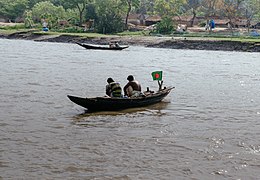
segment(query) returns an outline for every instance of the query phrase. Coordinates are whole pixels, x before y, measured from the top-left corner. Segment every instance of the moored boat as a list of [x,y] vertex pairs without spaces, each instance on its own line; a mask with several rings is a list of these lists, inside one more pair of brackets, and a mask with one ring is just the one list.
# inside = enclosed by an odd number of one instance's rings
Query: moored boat
[[157,91],[157,92],[146,91],[143,96],[139,97],[131,98],[118,98],[104,97],[86,98],[68,95],[68,98],[73,102],[85,108],[89,111],[93,112],[94,111],[113,111],[126,109],[130,108],[141,107],[154,104],[159,102],[163,100],[170,92],[174,87],[168,87],[170,88],[165,88]]
[[130,46],[126,46],[112,47],[101,46],[91,45],[79,43],[75,43],[87,49],[102,50],[122,50],[127,48]]

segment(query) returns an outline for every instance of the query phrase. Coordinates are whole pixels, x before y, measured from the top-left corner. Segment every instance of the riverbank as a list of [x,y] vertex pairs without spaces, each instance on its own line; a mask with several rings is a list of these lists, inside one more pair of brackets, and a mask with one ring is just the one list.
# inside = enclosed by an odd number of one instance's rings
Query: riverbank
[[111,36],[89,37],[77,35],[63,34],[36,33],[32,31],[26,31],[22,32],[17,32],[9,34],[0,34],[0,38],[13,39],[21,39],[37,41],[49,42],[53,42],[74,43],[76,42],[92,44],[107,45],[111,41],[118,41],[122,45],[140,46],[160,48],[182,49],[205,50],[235,51],[250,52],[260,52],[260,42],[251,42],[235,41],[230,38],[230,40],[222,40],[205,38],[179,37],[168,37],[146,36]]

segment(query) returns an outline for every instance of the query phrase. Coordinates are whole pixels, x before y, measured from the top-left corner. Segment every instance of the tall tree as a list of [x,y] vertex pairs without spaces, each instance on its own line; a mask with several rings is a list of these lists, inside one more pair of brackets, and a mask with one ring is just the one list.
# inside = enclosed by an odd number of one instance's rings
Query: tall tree
[[161,22],[157,24],[161,32],[159,33],[168,33],[173,30],[174,24],[173,19],[172,21],[172,16],[179,16],[179,18],[181,14],[183,14],[185,0],[155,0],[155,4],[154,7],[155,13],[160,15],[162,17],[162,21]]
[[186,10],[191,11],[193,16],[191,22],[190,26],[193,27],[194,21],[197,15],[197,12],[198,10],[201,6],[201,0],[187,0]]
[[252,6],[254,7],[255,11],[254,19],[257,21],[260,21],[260,1],[258,0],[250,0]]
[[45,1],[43,0],[28,0],[28,8],[31,10],[34,5],[40,2]]
[[95,24],[98,32],[101,33],[107,34],[108,33],[112,33],[119,32],[123,31],[124,27],[124,22],[123,24],[122,18],[124,14],[124,10],[120,8],[122,4],[123,3],[117,0],[96,0],[95,6],[96,4],[96,10],[98,18]]
[[127,6],[127,11],[125,21],[125,29],[128,29],[128,21],[129,15],[131,11],[133,6],[135,7],[139,7],[140,3],[140,0],[122,0],[126,2]]
[[247,20],[247,23],[248,33],[251,25],[251,22],[253,19],[260,20],[260,1],[258,0],[251,0],[247,1],[244,1],[241,6],[242,7],[243,15]]
[[221,3],[222,7],[224,5],[220,2],[223,0],[202,0],[202,4],[201,2],[202,6],[201,5],[202,9],[203,13],[204,11],[204,15],[206,18],[207,19],[211,16],[215,15],[217,11],[219,3]]
[[241,9],[242,2],[245,0],[223,0],[223,9],[225,16],[229,19],[230,23],[231,26],[229,27],[233,28],[235,25],[237,19],[235,19],[241,15],[240,7]]
[[157,0],[141,0],[140,7],[140,11],[145,12],[143,13],[154,14],[155,12],[155,1]]
[[154,6],[156,13],[160,15],[161,16],[172,16],[179,15],[183,13],[185,0],[155,0],[155,4]]
[[0,16],[1,16],[9,20],[10,21],[16,21],[14,20],[18,17],[22,17],[22,16],[25,11],[28,4],[28,0],[14,0],[10,1],[6,0],[0,0]]
[[56,26],[59,20],[64,18],[65,16],[65,11],[63,7],[61,6],[56,6],[51,3],[52,2],[45,1],[44,2],[40,2],[35,5],[34,6],[32,9],[32,17],[35,21],[39,22],[43,19],[48,22],[48,27],[50,27],[51,28]]
[[70,1],[66,0],[63,0],[63,5],[65,9],[72,8],[72,9],[74,8],[78,10],[79,16],[79,25],[81,26],[83,22],[83,16],[88,4],[92,3],[94,1],[92,0],[68,0]]
[[162,18],[161,22],[157,23],[157,27],[156,29],[157,33],[163,33],[163,34],[172,32],[174,28],[174,24],[172,18],[172,16],[180,16],[183,12],[184,8],[184,4],[185,0],[155,0],[154,3],[154,14],[156,14],[162,17]]

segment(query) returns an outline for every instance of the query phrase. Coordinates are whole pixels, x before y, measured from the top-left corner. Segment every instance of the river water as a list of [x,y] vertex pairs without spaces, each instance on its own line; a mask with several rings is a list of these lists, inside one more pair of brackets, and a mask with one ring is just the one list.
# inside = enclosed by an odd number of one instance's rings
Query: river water
[[[260,179],[260,95],[260,62],[259,53],[180,50],[149,48],[134,46],[120,52],[110,51],[86,50],[76,44],[54,43],[0,39],[0,175],[0,179],[181,179]],[[157,87],[157,83],[151,80],[151,71],[163,70],[164,85],[177,87],[161,103],[143,108],[133,109],[116,112],[105,112],[86,114],[83,108],[69,101],[66,95],[89,96],[103,96],[107,78],[112,77],[123,85],[127,82],[126,77],[132,73],[142,85],[144,91],[148,87],[154,91]]]

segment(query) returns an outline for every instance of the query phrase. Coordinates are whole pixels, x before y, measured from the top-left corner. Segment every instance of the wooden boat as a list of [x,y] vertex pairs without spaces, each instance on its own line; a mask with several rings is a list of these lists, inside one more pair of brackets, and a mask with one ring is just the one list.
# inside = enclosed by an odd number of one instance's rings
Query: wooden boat
[[103,46],[97,46],[84,44],[80,43],[75,43],[87,49],[102,50],[122,50],[127,48],[130,46],[115,47],[112,48]]
[[93,112],[94,111],[113,111],[120,110],[137,107],[141,107],[157,103],[163,100],[170,92],[174,87],[168,87],[170,88],[165,88],[160,90],[156,92],[146,91],[142,97],[128,98],[117,98],[105,97],[85,98],[68,95],[68,98],[73,102],[85,108],[89,111]]

